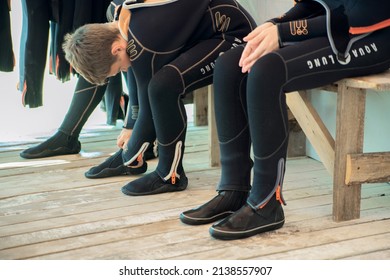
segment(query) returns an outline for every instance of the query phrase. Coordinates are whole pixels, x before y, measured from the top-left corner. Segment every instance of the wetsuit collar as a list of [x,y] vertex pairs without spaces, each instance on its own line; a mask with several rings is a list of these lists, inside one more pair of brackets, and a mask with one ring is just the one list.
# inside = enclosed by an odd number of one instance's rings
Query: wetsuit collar
[[150,7],[163,5],[172,3],[177,1],[179,0],[154,0],[146,2],[143,0],[125,0],[122,5],[123,5],[123,8],[128,9],[133,9],[145,7]]

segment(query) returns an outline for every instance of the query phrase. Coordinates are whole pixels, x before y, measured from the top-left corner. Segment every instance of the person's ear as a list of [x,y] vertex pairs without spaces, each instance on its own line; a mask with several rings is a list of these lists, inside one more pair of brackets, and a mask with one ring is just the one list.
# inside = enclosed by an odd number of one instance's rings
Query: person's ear
[[116,56],[117,55],[122,51],[122,47],[120,43],[116,42],[114,42],[112,46],[111,51],[112,55]]

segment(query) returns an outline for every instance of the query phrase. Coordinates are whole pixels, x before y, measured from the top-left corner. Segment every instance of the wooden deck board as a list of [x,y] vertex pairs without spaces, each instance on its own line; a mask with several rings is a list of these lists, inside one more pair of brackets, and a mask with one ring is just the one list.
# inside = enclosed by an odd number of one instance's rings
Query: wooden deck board
[[[19,157],[20,151],[30,145],[38,143],[44,139],[22,143],[0,143],[0,259],[390,259],[390,186],[386,183],[363,185],[361,219],[338,223],[332,221],[332,180],[321,163],[305,157],[288,159],[284,188],[284,196],[289,204],[285,207],[286,225],[277,231],[263,234],[247,239],[224,242],[211,238],[208,232],[209,224],[195,227],[182,224],[177,217],[181,212],[204,202],[214,196],[221,169],[209,167],[207,136],[207,127],[190,127],[188,132],[184,165],[190,183],[188,189],[182,192],[140,197],[129,197],[122,194],[120,188],[135,177],[124,176],[92,180],[84,177],[84,173],[91,167],[101,162],[116,150],[114,143],[119,129],[100,129],[84,132],[81,138],[82,152],[77,155],[62,156],[36,160],[26,160]],[[148,162],[148,172],[153,171],[157,164],[157,159]]]

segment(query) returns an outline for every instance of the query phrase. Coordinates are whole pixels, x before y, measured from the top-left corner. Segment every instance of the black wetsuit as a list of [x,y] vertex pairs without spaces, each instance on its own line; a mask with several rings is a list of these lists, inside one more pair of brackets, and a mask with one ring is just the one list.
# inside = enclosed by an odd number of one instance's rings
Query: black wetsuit
[[10,1],[4,0],[0,0],[0,26],[1,24],[0,33],[0,71],[9,72],[14,71],[15,61],[12,41],[11,28],[11,19],[10,12],[11,8],[10,5]]
[[183,173],[182,161],[187,124],[187,119],[182,100],[183,94],[212,83],[214,65],[215,61],[220,54],[242,43],[242,39],[255,27],[255,23],[251,16],[234,0],[179,0],[177,1],[167,1],[162,5],[148,7],[128,6],[131,10],[131,18],[128,30],[122,30],[122,34],[128,41],[128,50],[137,84],[139,100],[139,113],[126,151],[123,155],[124,162],[129,165],[133,164],[145,150],[157,137],[159,153],[159,162],[156,171],[163,180],[173,182]]
[[[71,153],[72,154],[78,153],[80,149],[79,135],[84,125],[92,113],[104,97],[107,116],[107,124],[115,125],[117,120],[123,117],[122,109],[120,105],[121,96],[123,91],[122,86],[122,75],[120,73],[115,76],[110,78],[108,84],[100,86],[94,85],[88,82],[81,76],[79,76],[72,99],[71,104],[64,119],[57,132],[51,137],[42,143],[27,149],[21,152],[21,157],[30,159]],[[38,106],[42,96],[39,92],[41,92],[42,86],[38,81],[43,79],[43,69],[45,65],[43,57],[46,57],[46,49],[41,47],[42,42],[36,38],[31,42],[37,42],[37,44],[33,44],[25,50],[31,55],[26,58],[26,64],[30,66],[25,69],[24,64],[25,40],[28,32],[33,38],[35,33],[39,33],[39,38],[45,34],[41,30],[46,24],[47,18],[42,15],[43,12],[46,16],[48,7],[44,3],[48,2],[57,3],[56,1],[27,1],[32,5],[28,11],[26,0],[22,1],[23,13],[23,29],[20,50],[20,84],[23,88],[24,81],[29,81],[35,86],[30,88],[30,93],[26,95],[30,101],[25,103],[31,107]],[[73,27],[76,28],[87,23],[102,23],[106,22],[106,11],[111,0],[89,0],[87,1],[74,1],[74,11],[68,17],[73,19]],[[138,105],[136,89],[134,90],[132,73],[129,70],[128,74],[129,96],[133,106]],[[53,60],[52,69],[56,69],[59,60],[61,66],[57,68],[58,73],[64,73],[63,79],[67,75],[63,70],[67,68],[60,62],[65,59]],[[38,17],[39,21],[29,25],[27,19],[30,13],[34,14],[32,18]],[[51,46],[59,46],[63,38],[57,38],[55,45],[52,40]],[[70,1],[66,1],[67,6],[72,6]],[[136,119],[136,115],[132,117]]]
[[[347,77],[372,74],[384,71],[390,67],[390,5],[388,0],[362,1],[307,1],[301,0],[284,16],[271,20],[279,27],[281,48],[260,58],[252,67],[250,73],[243,74],[238,65],[244,46],[236,48],[224,54],[217,60],[214,74],[215,108],[218,134],[220,143],[222,171],[219,190],[239,190],[250,191],[248,204],[257,209],[266,203],[282,187],[287,149],[289,131],[285,97],[285,93],[300,90],[316,88]],[[254,172],[253,183],[250,179],[252,163],[250,156],[251,145],[253,145],[254,159]]]

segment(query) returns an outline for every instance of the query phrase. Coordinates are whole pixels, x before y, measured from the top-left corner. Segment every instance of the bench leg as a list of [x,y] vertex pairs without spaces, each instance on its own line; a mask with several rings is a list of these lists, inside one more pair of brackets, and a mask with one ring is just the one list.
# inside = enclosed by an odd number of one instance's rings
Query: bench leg
[[209,140],[210,162],[210,166],[213,167],[219,167],[220,165],[220,153],[219,144],[216,125],[214,107],[214,95],[213,86],[211,85],[209,86],[208,87],[208,114]]
[[315,149],[325,167],[331,175],[333,175],[334,169],[334,148],[335,144],[332,135],[331,135],[315,109],[308,99],[306,91],[300,91],[298,92],[291,92],[286,95],[286,101],[289,108],[305,134],[305,135]]
[[193,97],[194,109],[194,125],[197,126],[203,126],[208,124],[208,114],[207,116],[208,108],[208,96],[207,98],[208,93],[208,89],[207,87],[203,87],[194,91]]
[[360,218],[361,188],[361,183],[349,185],[345,184],[347,154],[361,153],[363,149],[364,127],[365,103],[366,96],[365,91],[360,89],[349,88],[343,83],[339,84],[337,99],[337,110],[335,152],[335,158],[333,184],[333,219],[336,221],[343,221]]

